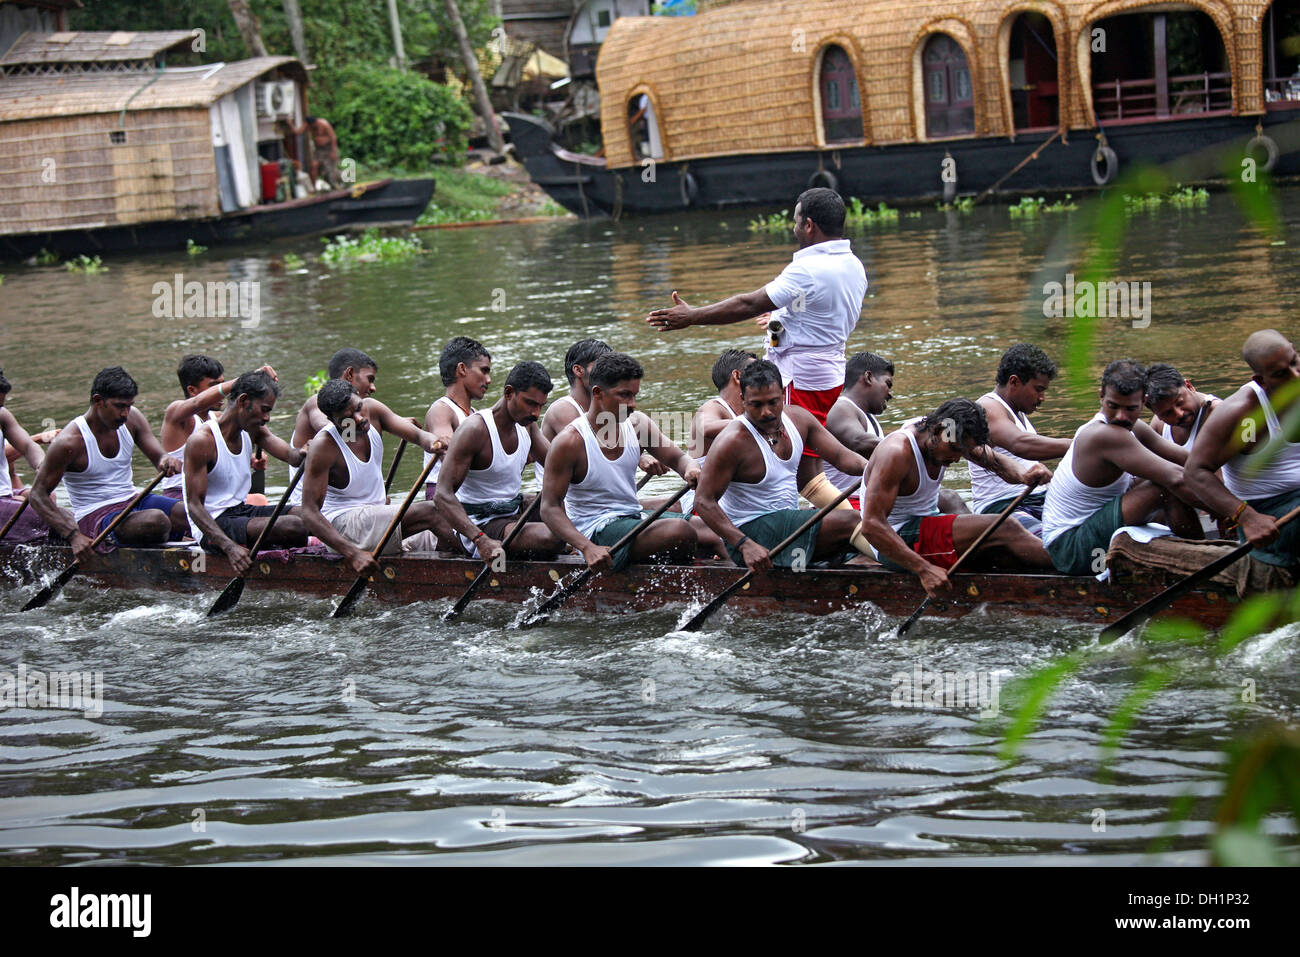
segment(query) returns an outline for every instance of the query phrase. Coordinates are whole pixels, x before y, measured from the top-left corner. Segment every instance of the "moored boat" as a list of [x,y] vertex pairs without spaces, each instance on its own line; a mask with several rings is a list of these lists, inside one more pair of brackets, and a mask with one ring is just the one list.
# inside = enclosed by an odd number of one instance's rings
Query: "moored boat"
[[867,201],[948,197],[996,188],[1008,194],[1088,189],[1112,183],[1123,169],[1139,163],[1173,164],[1182,181],[1218,178],[1248,157],[1277,176],[1300,175],[1300,43],[1300,4],[1295,0],[1200,0],[1172,4],[1140,0],[1069,0],[1028,4],[1014,0],[807,0],[735,0],[690,18],[620,17],[610,28],[598,61],[604,156],[584,156],[562,149],[543,120],[518,114],[507,115],[516,147],[536,182],[568,209],[585,216],[749,204],[788,204],[805,188],[824,185]]
[[355,167],[344,164],[341,189],[306,192],[295,171],[308,165],[306,69],[293,57],[271,56],[197,66],[167,66],[166,56],[186,52],[200,40],[192,31],[117,33],[28,31],[0,55],[0,174],[16,187],[0,196],[0,258],[27,258],[44,250],[64,256],[130,250],[185,249],[187,239],[203,244],[254,242],[374,227],[410,226],[427,206],[436,184],[432,178],[354,183]]
[[[933,609],[933,614],[958,618],[977,609],[1072,620],[1100,626],[1114,621],[1176,580],[1176,576],[1099,582],[1093,579],[1047,574],[987,572],[957,575],[955,596]],[[850,566],[775,571],[757,576],[728,602],[736,614],[786,613],[820,615],[872,605],[889,615],[906,616],[926,597],[917,577],[877,569]],[[707,602],[742,575],[744,570],[713,559],[688,566],[631,566],[624,572],[597,575],[565,607],[596,612],[639,611]],[[155,587],[216,595],[234,574],[224,556],[202,554],[195,548],[125,548],[98,556],[80,572],[101,585],[122,589]],[[406,603],[457,599],[483,567],[479,561],[464,558],[406,556],[381,560],[381,575],[371,585],[367,596],[385,602]],[[317,596],[341,596],[355,579],[347,565],[337,557],[300,552],[277,552],[259,556],[247,581],[249,589],[282,590]],[[507,571],[492,576],[477,597],[521,606],[552,590],[564,576],[585,566],[573,557],[546,562],[512,561]],[[31,583],[62,570],[72,561],[69,547],[58,545],[0,546],[0,574],[13,583]],[[1182,597],[1165,614],[1188,618],[1210,628],[1224,624],[1240,601],[1234,588],[1213,582]]]

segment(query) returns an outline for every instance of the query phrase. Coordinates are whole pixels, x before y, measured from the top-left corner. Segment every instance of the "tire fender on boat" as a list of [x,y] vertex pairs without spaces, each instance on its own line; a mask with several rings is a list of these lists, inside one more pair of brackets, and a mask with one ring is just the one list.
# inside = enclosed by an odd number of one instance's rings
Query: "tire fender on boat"
[[1255,159],[1258,148],[1263,148],[1267,159],[1261,164],[1263,171],[1271,172],[1276,165],[1279,155],[1279,149],[1275,141],[1267,135],[1261,133],[1252,138],[1248,143],[1245,150],[1246,157]]
[[828,188],[838,193],[839,191],[838,179],[834,173],[828,170],[823,169],[819,169],[812,174],[807,182],[807,189],[818,188]]
[[1118,173],[1119,161],[1116,153],[1111,147],[1102,145],[1098,147],[1091,161],[1091,174],[1097,186],[1104,186],[1112,182]]
[[683,171],[680,180],[680,198],[684,207],[690,207],[694,205],[698,198],[698,184],[693,174],[688,171]]

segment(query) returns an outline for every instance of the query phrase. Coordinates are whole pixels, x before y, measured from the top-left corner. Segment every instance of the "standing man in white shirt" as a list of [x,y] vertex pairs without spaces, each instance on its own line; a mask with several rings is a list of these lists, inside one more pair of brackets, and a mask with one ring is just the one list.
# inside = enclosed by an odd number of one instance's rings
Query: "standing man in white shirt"
[[[841,392],[845,377],[846,344],[858,321],[868,285],[864,267],[843,235],[846,207],[838,194],[828,188],[813,188],[800,194],[794,210],[794,235],[799,247],[790,264],[772,281],[757,290],[702,307],[690,307],[673,291],[674,306],[649,313],[647,323],[663,332],[698,325],[727,324],[772,313],[769,329],[774,331],[764,358],[775,363],[782,374],[786,402],[809,410],[823,427],[827,414]],[[800,494],[819,508],[833,500],[838,492],[824,476],[820,456],[805,448],[797,473]]]

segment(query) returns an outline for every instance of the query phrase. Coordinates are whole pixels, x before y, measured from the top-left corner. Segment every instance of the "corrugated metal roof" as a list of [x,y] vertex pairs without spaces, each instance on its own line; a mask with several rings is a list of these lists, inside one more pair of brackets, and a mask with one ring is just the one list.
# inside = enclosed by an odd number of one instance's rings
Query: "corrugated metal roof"
[[289,74],[301,83],[306,83],[306,73],[294,57],[278,56],[257,58],[196,68],[167,69],[159,73],[106,73],[0,77],[0,122],[26,119],[115,112],[123,109],[129,104],[132,111],[207,106],[226,94],[271,70],[287,66]]

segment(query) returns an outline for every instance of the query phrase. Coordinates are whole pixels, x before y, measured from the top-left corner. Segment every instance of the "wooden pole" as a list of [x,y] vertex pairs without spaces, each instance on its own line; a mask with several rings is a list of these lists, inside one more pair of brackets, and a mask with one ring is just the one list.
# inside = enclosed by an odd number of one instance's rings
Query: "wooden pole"
[[403,43],[401,26],[397,8],[396,0],[387,0],[388,9],[398,70],[406,70],[406,57]]
[[266,57],[268,53],[260,34],[260,26],[258,21],[249,6],[247,0],[227,0],[231,12],[244,43],[252,57]]
[[300,61],[305,65],[309,63],[309,54],[306,43],[303,17],[299,0],[281,0],[288,25],[295,54]]

